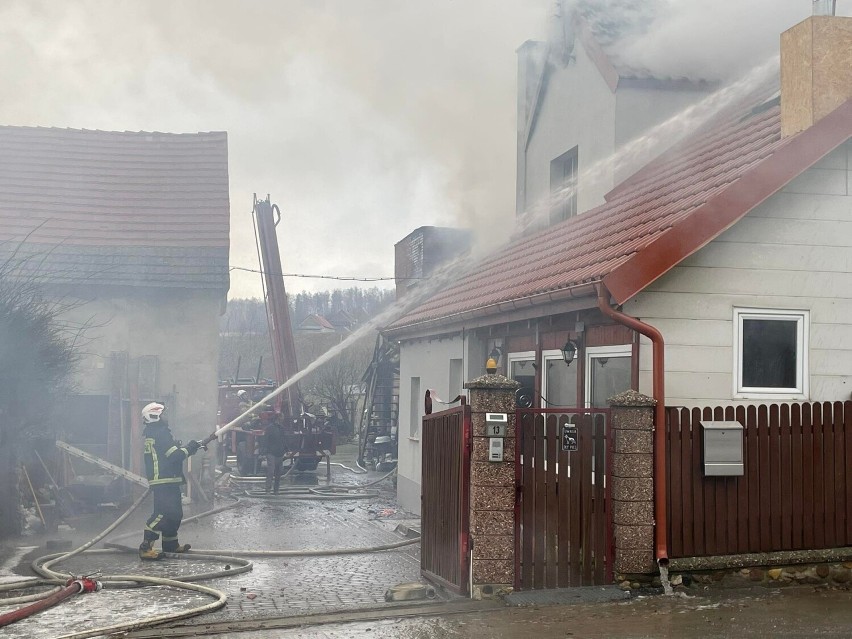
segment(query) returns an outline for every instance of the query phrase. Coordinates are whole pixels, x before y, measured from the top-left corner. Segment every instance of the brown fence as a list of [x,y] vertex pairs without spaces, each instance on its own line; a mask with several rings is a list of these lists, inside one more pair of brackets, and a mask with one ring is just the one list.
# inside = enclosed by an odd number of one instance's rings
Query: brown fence
[[[829,548],[852,545],[852,403],[846,402],[692,409],[667,408],[667,459],[669,543],[670,557],[681,557]],[[737,477],[704,477],[702,461],[702,420],[735,420],[744,426],[744,475]]]
[[468,594],[469,568],[468,556],[469,546],[470,444],[471,440],[470,407],[464,404],[464,397],[462,406],[423,417],[421,436],[422,451],[421,574],[459,594]]
[[515,568],[515,589],[522,590],[608,584],[612,582],[612,547],[609,468],[609,430],[611,421],[609,410],[589,409],[519,409],[516,413],[518,440],[516,449]]

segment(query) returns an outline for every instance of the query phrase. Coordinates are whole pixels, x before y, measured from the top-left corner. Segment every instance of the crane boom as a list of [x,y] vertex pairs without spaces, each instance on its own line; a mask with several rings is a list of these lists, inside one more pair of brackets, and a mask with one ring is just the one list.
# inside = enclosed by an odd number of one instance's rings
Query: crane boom
[[[255,193],[253,213],[260,250],[265,291],[265,298],[275,371],[278,385],[285,384],[298,370],[295,346],[276,233],[276,228],[281,219],[281,212],[277,205],[271,203],[269,196],[264,200],[259,200]],[[284,393],[276,398],[275,408],[279,412],[298,415],[301,407],[298,385],[294,384]]]

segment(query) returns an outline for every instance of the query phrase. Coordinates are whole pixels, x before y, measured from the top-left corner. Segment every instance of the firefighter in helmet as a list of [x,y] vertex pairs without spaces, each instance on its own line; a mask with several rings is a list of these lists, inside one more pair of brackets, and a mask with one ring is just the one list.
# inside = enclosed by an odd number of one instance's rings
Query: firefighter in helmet
[[181,553],[189,550],[190,544],[178,544],[178,531],[183,516],[181,485],[187,483],[182,470],[184,460],[196,453],[201,446],[199,442],[192,440],[182,447],[181,442],[174,439],[167,423],[163,416],[165,408],[163,404],[154,402],[147,405],[141,410],[145,426],[143,433],[145,438],[144,451],[145,466],[148,482],[153,494],[153,512],[144,529],[144,539],[139,548],[139,554],[142,559],[159,559],[161,555],[152,546],[162,534],[162,552]]
[[248,392],[244,389],[242,389],[237,392],[238,404],[239,410],[241,414],[248,410],[253,404],[250,398]]

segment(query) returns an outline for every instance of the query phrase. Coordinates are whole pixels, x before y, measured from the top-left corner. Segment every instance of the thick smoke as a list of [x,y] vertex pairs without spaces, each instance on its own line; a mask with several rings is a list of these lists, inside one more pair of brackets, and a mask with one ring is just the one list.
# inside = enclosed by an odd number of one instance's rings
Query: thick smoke
[[[516,123],[515,118],[516,48],[527,39],[544,39],[556,0],[433,0],[429,1],[345,0],[145,0],[7,0],[0,4],[0,124],[167,131],[227,130],[229,134],[232,219],[232,264],[256,266],[250,211],[252,192],[271,193],[286,215],[279,234],[285,271],[349,275],[392,274],[393,244],[419,225],[464,225],[509,233],[514,213]],[[779,33],[811,13],[810,0],[568,0],[564,12],[579,4],[601,38],[626,66],[649,68],[658,74],[715,77],[734,76],[777,51]],[[259,277],[234,271],[232,295],[258,294]],[[326,281],[289,280],[291,290],[327,288]],[[849,13],[851,1],[839,0],[839,11]]]
[[[232,265],[257,266],[250,213],[253,192],[270,193],[286,216],[279,233],[285,272],[349,275],[393,275],[393,244],[420,225],[489,225],[491,220],[512,221],[514,186],[516,47],[528,37],[540,37],[549,0],[505,0],[498,8],[489,0],[411,2],[304,0],[181,0],[96,0],[65,2],[22,0],[0,4],[0,84],[5,98],[0,105],[0,123],[83,128],[180,131],[225,130],[229,132],[232,221]],[[232,295],[259,294],[259,276],[234,272]],[[288,289],[329,287],[328,280],[288,280]]]
[[[651,21],[642,21],[640,27],[625,35],[614,47],[620,59],[633,67],[648,69],[659,75],[725,81],[738,77],[778,52],[781,33],[812,14],[811,0],[716,0],[711,3],[692,0],[657,0],[646,4],[655,4]],[[851,15],[852,2],[841,0],[838,4],[838,15]],[[580,0],[596,4],[611,4],[619,0]]]

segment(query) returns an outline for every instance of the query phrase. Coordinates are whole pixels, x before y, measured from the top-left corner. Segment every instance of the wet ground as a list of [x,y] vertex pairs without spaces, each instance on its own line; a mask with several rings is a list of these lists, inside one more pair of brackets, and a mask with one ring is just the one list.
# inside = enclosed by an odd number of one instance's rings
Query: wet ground
[[792,587],[781,590],[760,589],[712,592],[686,599],[657,596],[618,603],[530,608],[507,608],[479,613],[408,619],[390,619],[289,630],[272,630],[216,635],[224,639],[430,639],[485,638],[504,639],[562,639],[578,637],[593,639],[643,639],[700,637],[704,639],[767,637],[803,638],[808,637],[852,637],[852,592],[837,590]]
[[[253,571],[203,582],[228,594],[228,603],[223,609],[203,616],[206,622],[265,618],[357,609],[384,603],[386,590],[396,584],[419,580],[419,548],[418,544],[386,552],[323,557],[251,558]],[[406,537],[394,530],[400,522],[410,522],[410,516],[396,510],[392,480],[375,487],[380,493],[368,499],[329,501],[290,501],[242,497],[241,505],[180,528],[181,542],[227,555],[229,550],[267,550],[324,549],[365,547],[401,541]],[[106,591],[76,598],[73,602],[4,629],[4,638],[56,637],[66,633],[209,603],[211,597],[159,587],[137,590]],[[77,556],[60,567],[74,574],[88,574],[97,570],[105,574],[146,574],[168,577],[229,569],[229,562],[188,558],[143,563],[133,554]],[[119,542],[134,547],[139,544],[143,523],[150,513],[150,503],[146,503],[106,541],[129,531],[134,533]],[[47,553],[43,545],[36,549],[25,548],[44,540],[23,538],[18,545],[27,562],[7,561],[17,568],[5,571],[29,576],[28,560]],[[82,526],[66,535],[76,547],[114,520],[116,512]],[[339,467],[333,467],[333,482],[340,484],[363,484],[383,474],[356,475]],[[324,472],[300,477],[297,484],[324,485]]]
[[[538,639],[577,637],[647,638],[656,637],[852,637],[852,592],[815,587],[772,589],[760,587],[746,591],[690,590],[690,598],[643,597],[624,602],[564,606],[509,608],[483,602],[479,611],[459,613],[459,601],[430,602],[428,609],[409,606],[407,618],[401,609],[388,610],[384,592],[393,585],[419,580],[419,547],[415,545],[388,552],[311,558],[252,558],[253,571],[204,582],[227,593],[229,602],[223,609],[185,622],[190,627],[145,631],[139,637],[208,636],[203,627],[213,623],[224,639],[289,639],[398,638],[413,639],[534,637]],[[319,501],[279,501],[243,498],[242,505],[181,528],[181,541],[227,554],[229,550],[347,548],[382,544],[403,539],[396,525],[416,523],[394,506],[392,482],[384,482],[382,493],[365,500]],[[152,587],[132,590],[109,590],[83,597],[2,630],[3,638],[55,638],[69,633],[209,603],[210,597],[167,588]],[[135,555],[88,555],[70,560],[63,568],[76,573],[137,574],[172,576],[226,569],[225,561],[198,559],[140,562]],[[30,575],[28,559],[45,554],[44,538],[24,538],[6,549],[5,563],[0,559],[0,580],[8,579],[11,573]],[[118,515],[120,511],[78,525],[78,529],[65,535],[75,546],[92,537]],[[121,542],[135,547],[151,503],[147,503],[111,537],[127,531],[134,533]],[[333,480],[337,483],[365,483],[379,474],[355,475],[335,466]],[[311,483],[318,481],[310,475],[298,481]]]

